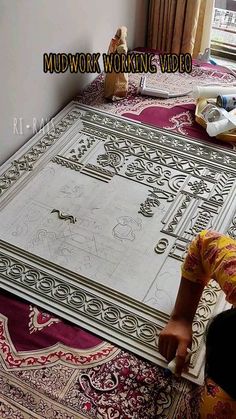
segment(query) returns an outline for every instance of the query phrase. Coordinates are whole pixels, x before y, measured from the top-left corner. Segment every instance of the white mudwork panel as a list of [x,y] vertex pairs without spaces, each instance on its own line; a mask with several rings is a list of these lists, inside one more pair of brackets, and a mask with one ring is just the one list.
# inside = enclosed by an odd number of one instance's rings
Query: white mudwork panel
[[[198,141],[106,114],[72,101],[54,120],[54,127],[40,132],[11,159],[3,165],[0,174],[0,200],[1,206],[0,229],[0,287],[24,298],[160,365],[166,365],[158,351],[158,334],[168,320],[174,304],[180,280],[181,265],[189,243],[197,233],[206,228],[212,228],[236,236],[236,204],[235,198],[236,176],[236,153],[231,150],[203,145]],[[185,376],[195,382],[201,382],[204,354],[204,332],[208,321],[213,315],[226,306],[223,294],[213,280],[203,293],[194,323],[193,353],[189,372]]]

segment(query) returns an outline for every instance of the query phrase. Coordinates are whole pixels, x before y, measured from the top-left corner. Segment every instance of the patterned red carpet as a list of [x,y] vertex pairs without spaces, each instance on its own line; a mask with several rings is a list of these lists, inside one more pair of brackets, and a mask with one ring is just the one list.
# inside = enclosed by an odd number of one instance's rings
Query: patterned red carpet
[[170,418],[188,419],[197,417],[198,405],[197,388],[184,380],[172,379],[164,370],[110,344],[84,331],[79,328],[49,315],[32,306],[5,293],[0,296],[0,305],[1,309],[0,320],[0,418],[13,419],[38,418],[73,419],[77,418],[100,419],[106,418],[139,419]]
[[191,91],[196,85],[228,84],[236,82],[235,76],[228,73],[226,69],[212,64],[205,64],[201,66],[195,61],[193,61],[193,68],[191,73],[162,73],[159,66],[159,56],[155,55],[154,62],[157,68],[157,73],[139,74],[141,73],[129,74],[129,89],[127,98],[113,103],[103,98],[103,90],[104,74],[99,75],[77,99],[79,102],[113,114],[125,116],[134,120],[170,130],[191,137],[225,145],[226,143],[217,141],[209,137],[204,128],[195,122],[195,105],[196,101],[190,93],[190,95],[177,98],[163,99],[137,95],[137,90],[142,74],[147,76],[146,86],[167,90],[171,93],[181,93]]

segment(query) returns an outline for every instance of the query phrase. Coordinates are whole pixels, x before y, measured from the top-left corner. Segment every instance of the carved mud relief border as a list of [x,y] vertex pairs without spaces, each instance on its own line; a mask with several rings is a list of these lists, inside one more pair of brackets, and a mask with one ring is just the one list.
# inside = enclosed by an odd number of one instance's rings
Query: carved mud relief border
[[23,174],[28,171],[32,171],[36,162],[40,159],[42,155],[46,153],[61,137],[79,118],[81,116],[81,112],[75,108],[70,111],[63,117],[59,123],[46,134],[24,154],[19,158],[15,160],[11,163],[11,167],[6,170],[0,177],[0,196],[2,196]]
[[198,306],[198,307],[193,323],[193,331],[192,348],[191,346],[192,353],[190,361],[190,368],[193,368],[197,362],[199,346],[202,341],[208,321],[213,315],[214,311],[214,307],[221,292],[219,285],[214,281],[212,280],[209,284],[204,290]]
[[[35,256],[12,245],[0,241],[0,279],[6,290],[10,291],[14,290],[17,295],[24,295],[33,303],[39,303],[45,309],[70,320],[80,325],[82,320],[85,328],[91,326],[103,331],[103,335],[109,336],[111,332],[115,341],[128,349],[133,349],[149,359],[155,361],[159,358],[159,363],[163,364],[158,351],[158,335],[168,317],[160,313],[152,314],[156,312],[141,303],[135,302],[136,310],[134,311],[132,300],[126,302],[125,308],[111,295],[109,290],[101,296],[94,292],[94,285],[87,279]],[[199,378],[198,353],[199,346],[207,322],[214,311],[214,307],[218,298],[219,286],[212,281],[204,292],[200,302],[198,311],[194,321],[193,353],[190,365],[192,369],[187,376],[197,383]],[[163,241],[156,246],[161,250],[168,244]]]
[[[58,277],[55,264],[54,274],[35,266],[38,264],[26,262],[15,256],[10,255],[4,251],[4,242],[0,242],[1,249],[0,254],[0,276],[3,281],[8,281],[9,286],[17,287],[19,286],[26,287],[33,293],[35,298],[38,296],[44,297],[46,296],[55,303],[55,307],[59,303],[64,309],[73,311],[77,317],[79,312],[81,315],[91,317],[99,323],[104,323],[110,328],[114,330],[120,330],[126,337],[131,336],[136,341],[157,349],[157,337],[160,329],[157,323],[155,324],[139,315],[133,313],[127,309],[119,307],[118,305],[101,297],[99,297],[91,291],[87,290],[88,286],[86,279],[77,276],[76,284],[71,285],[63,274],[63,279]],[[17,249],[14,246],[10,246],[13,252]],[[44,261],[45,268],[47,268],[47,261]],[[22,251],[21,253],[26,256],[27,252]],[[70,277],[71,273],[68,271],[67,275]],[[67,270],[63,269],[64,273]],[[85,284],[85,289],[82,288]],[[53,311],[53,306],[50,306]]]

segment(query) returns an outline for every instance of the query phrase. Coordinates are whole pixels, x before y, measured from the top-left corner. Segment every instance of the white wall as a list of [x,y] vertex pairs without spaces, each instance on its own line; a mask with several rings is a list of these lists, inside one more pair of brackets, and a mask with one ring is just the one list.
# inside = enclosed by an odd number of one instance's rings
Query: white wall
[[98,52],[102,53],[106,52],[110,40],[119,25],[124,25],[128,27],[128,47],[143,46],[145,42],[146,22],[148,0],[0,0],[0,47],[1,55],[0,78],[1,82],[0,103],[0,164],[10,156],[25,142],[33,135],[33,124],[39,127],[42,120],[47,121],[52,117],[87,84],[94,78],[97,74],[72,74],[68,71],[63,74],[44,74],[43,69],[43,54],[51,52],[57,53]]

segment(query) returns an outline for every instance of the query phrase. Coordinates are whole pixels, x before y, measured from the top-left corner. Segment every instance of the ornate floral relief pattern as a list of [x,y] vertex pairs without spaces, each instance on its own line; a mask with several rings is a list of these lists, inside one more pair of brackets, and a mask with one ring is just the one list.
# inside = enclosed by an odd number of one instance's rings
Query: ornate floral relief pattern
[[[230,168],[236,161],[236,156],[226,149],[213,147],[209,145],[200,145],[198,141],[186,139],[167,132],[164,134],[156,129],[143,125],[136,124],[132,122],[123,119],[119,121],[120,136],[115,140],[109,140],[105,143],[104,148],[106,152],[119,151],[126,155],[131,155],[139,157],[145,157],[155,162],[158,157],[158,146],[163,145],[160,149],[164,151],[168,150],[167,155],[169,155],[174,163],[175,161],[175,155],[187,163],[190,161],[189,171],[191,172],[191,164],[193,168],[197,162],[201,168],[202,160],[197,161],[199,156],[209,161],[204,167],[209,171],[209,163],[212,162],[224,164]],[[101,113],[97,113],[94,111],[87,111],[82,117],[84,124],[92,122],[96,122],[99,126],[97,131],[98,138],[102,129],[108,129],[115,128],[117,120],[112,116],[105,116]],[[123,138],[130,132],[133,138]],[[188,154],[184,160],[183,156],[183,152]]]
[[101,165],[103,167],[107,167],[107,166],[111,167],[116,171],[114,172],[118,172],[123,165],[125,160],[124,156],[120,153],[117,151],[107,152],[107,153],[99,155],[97,158],[97,163]]
[[[214,180],[216,173],[213,167],[208,166],[210,162],[206,164],[202,163],[202,158],[214,162],[225,164],[230,170],[230,166],[236,163],[236,157],[228,152],[223,153],[214,150],[209,147],[202,147],[181,138],[170,140],[171,134],[162,135],[158,135],[157,131],[151,131],[151,129],[142,127],[142,133],[143,137],[151,142],[140,141],[138,138],[129,139],[119,138],[112,140],[105,141],[104,148],[107,153],[97,156],[97,162],[105,167],[109,165],[119,171],[130,156],[138,157],[137,161],[147,161],[152,164],[156,163],[162,166],[165,166],[170,169],[174,169],[184,171],[185,173]],[[189,157],[182,157],[187,152]],[[201,161],[197,158],[200,157]]]
[[158,186],[162,186],[167,182],[170,180],[171,172],[170,170],[166,170],[164,169],[160,166],[154,165],[151,161],[145,162],[141,159],[136,159],[135,161],[129,164],[128,163],[127,169],[125,174],[129,177],[135,177],[135,179],[139,181],[143,181],[144,180],[150,184],[154,183]]

